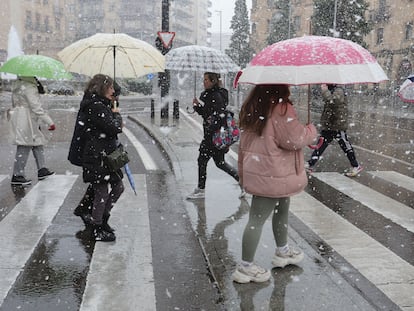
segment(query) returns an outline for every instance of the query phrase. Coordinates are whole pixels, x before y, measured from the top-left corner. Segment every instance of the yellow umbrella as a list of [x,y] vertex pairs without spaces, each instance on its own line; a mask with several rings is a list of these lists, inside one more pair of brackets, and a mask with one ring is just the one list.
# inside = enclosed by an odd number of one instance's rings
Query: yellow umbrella
[[136,78],[150,73],[163,72],[165,68],[165,58],[156,48],[146,42],[122,33],[98,33],[90,37],[75,42],[68,46],[58,53],[58,55],[68,71],[91,76],[99,73],[121,78]]

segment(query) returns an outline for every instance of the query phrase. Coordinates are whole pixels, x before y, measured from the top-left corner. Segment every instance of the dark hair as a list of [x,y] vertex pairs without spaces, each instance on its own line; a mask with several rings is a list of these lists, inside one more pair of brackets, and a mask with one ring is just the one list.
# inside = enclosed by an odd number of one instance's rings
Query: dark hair
[[334,91],[337,86],[337,84],[327,84],[328,90],[332,92],[333,91]]
[[100,74],[96,74],[89,82],[86,87],[85,89],[85,93],[97,94],[101,97],[105,97],[106,91],[112,86],[114,82],[113,79],[106,75]]
[[39,80],[38,81],[37,77],[34,77],[38,91],[39,94],[45,94],[45,90],[43,86]]
[[208,78],[213,84],[213,86],[220,86],[220,77],[221,77],[219,73],[210,72],[206,72],[205,71],[204,76],[208,76]]
[[114,96],[117,97],[121,94],[121,87],[114,79],[113,87],[114,85]]
[[244,102],[241,108],[239,116],[239,123],[241,128],[251,130],[259,135],[261,135],[267,121],[276,105],[281,104],[285,106],[285,114],[287,110],[287,105],[292,103],[289,98],[290,94],[289,86],[278,84],[276,85],[257,85],[253,88]]

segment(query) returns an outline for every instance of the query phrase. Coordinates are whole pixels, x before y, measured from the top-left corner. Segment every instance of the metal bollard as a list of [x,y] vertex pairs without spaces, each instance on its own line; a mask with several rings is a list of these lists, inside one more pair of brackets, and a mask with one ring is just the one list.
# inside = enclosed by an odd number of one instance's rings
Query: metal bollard
[[173,118],[175,119],[179,119],[179,100],[174,100],[173,105]]
[[155,116],[154,100],[155,99],[151,99],[151,118],[153,119]]

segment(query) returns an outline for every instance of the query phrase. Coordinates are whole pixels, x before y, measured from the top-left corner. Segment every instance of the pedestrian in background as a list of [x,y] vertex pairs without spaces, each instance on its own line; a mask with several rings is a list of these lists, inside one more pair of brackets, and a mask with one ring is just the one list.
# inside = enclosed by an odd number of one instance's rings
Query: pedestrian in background
[[288,215],[291,196],[302,191],[307,184],[307,177],[304,168],[304,157],[302,148],[312,143],[318,134],[313,124],[303,125],[299,122],[296,112],[289,98],[290,92],[288,85],[256,85],[252,90],[243,104],[240,113],[239,122],[242,133],[239,147],[238,166],[241,184],[245,191],[252,194],[252,198],[248,222],[244,230],[242,238],[242,258],[231,278],[238,283],[259,282],[266,282],[270,277],[270,271],[257,265],[253,262],[257,247],[261,236],[263,225],[268,217],[272,214],[272,225],[276,248],[272,261],[272,267],[283,267],[289,264],[298,264],[303,258],[302,251],[294,249],[288,245]]
[[335,84],[330,84],[326,85],[322,85],[322,95],[324,103],[324,106],[320,121],[322,129],[320,135],[323,140],[322,144],[319,148],[314,150],[310,158],[305,165],[308,172],[313,172],[315,165],[329,144],[335,139],[346,155],[352,167],[345,175],[348,176],[353,177],[359,174],[363,169],[356,159],[355,153],[351,143],[349,140],[346,132],[348,127],[348,105],[346,93],[343,88]]
[[85,141],[82,152],[82,157],[83,179],[85,183],[91,183],[93,195],[92,212],[91,214],[92,218],[90,222],[93,227],[93,238],[97,241],[114,241],[116,238],[112,228],[108,225],[111,209],[124,191],[124,186],[122,181],[123,175],[120,169],[113,173],[104,162],[105,155],[112,153],[117,147],[117,135],[122,132],[122,118],[119,112],[119,108],[112,105],[114,90],[113,81],[109,76],[98,74],[91,79],[86,88],[80,106],[80,110],[83,116]]
[[47,112],[43,109],[41,101],[41,94],[45,93],[43,86],[36,77],[26,77],[20,76],[15,82],[12,89],[12,101],[11,124],[14,143],[17,147],[13,169],[13,175],[11,181],[11,185],[28,185],[32,182],[25,177],[25,168],[30,151],[32,151],[36,162],[38,180],[42,180],[53,174],[45,165],[44,145],[48,142],[42,131],[42,126],[46,125],[49,131],[55,130],[55,124]]
[[225,154],[228,150],[221,150],[215,147],[212,140],[213,133],[222,126],[225,116],[226,107],[228,103],[228,91],[220,86],[220,74],[209,72],[205,72],[203,81],[205,90],[200,95],[200,101],[196,98],[193,99],[193,108],[203,119],[203,139],[200,143],[198,161],[198,186],[191,194],[187,196],[187,199],[196,199],[205,197],[205,188],[207,176],[207,164],[212,157],[217,167],[230,175],[237,181],[239,181],[237,170],[225,162]]

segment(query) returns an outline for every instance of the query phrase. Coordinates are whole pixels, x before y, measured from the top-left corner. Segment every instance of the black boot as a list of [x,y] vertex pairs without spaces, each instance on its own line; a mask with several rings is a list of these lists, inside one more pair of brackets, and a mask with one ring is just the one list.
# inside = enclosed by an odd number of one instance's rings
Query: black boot
[[90,226],[91,224],[91,218],[92,208],[94,197],[93,185],[89,185],[84,195],[76,208],[75,207],[74,214],[77,216],[81,217],[82,221],[84,222],[85,226]]
[[74,213],[74,215],[81,217],[82,221],[84,222],[85,226],[90,226],[91,224],[92,217],[91,216],[91,212],[88,207],[81,204],[79,204],[75,209],[73,213]]
[[103,229],[104,230],[108,232],[112,233],[116,230],[115,229],[111,227],[108,223],[108,222],[110,215],[111,214],[104,214],[103,217],[102,227]]
[[94,241],[110,242],[115,241],[116,238],[114,233],[103,230],[102,225],[94,225],[93,233],[92,234],[92,238],[96,240]]

